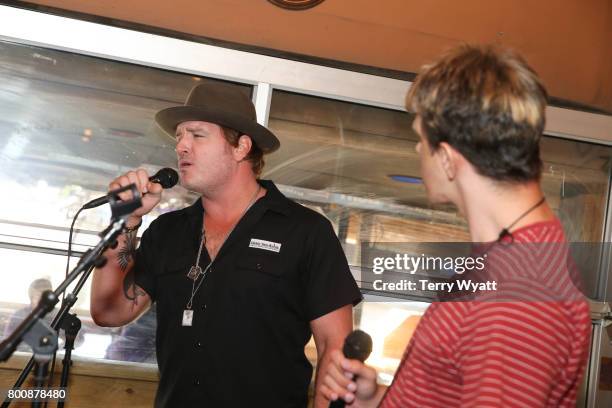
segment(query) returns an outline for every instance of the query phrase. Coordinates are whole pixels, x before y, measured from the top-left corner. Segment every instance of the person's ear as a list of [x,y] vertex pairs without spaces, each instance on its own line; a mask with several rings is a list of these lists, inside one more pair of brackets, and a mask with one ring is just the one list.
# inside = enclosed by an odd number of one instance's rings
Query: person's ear
[[436,153],[439,157],[442,168],[446,175],[449,181],[453,181],[457,174],[457,169],[461,158],[460,153],[446,142],[441,142],[438,147]]
[[237,161],[243,161],[250,151],[252,146],[252,142],[251,138],[247,135],[241,135],[238,140],[238,145],[234,149],[234,154]]

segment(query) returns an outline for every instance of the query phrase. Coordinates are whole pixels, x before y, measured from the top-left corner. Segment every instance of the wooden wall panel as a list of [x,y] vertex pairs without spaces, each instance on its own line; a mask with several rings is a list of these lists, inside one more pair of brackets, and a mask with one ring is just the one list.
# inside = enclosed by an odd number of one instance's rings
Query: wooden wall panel
[[[113,407],[152,408],[157,387],[157,368],[150,366],[145,366],[140,364],[83,360],[75,360],[71,371],[70,382],[68,392],[69,398],[64,407],[69,408],[90,408]],[[23,355],[16,355],[6,363],[0,364],[0,388],[11,388],[29,358]],[[61,359],[56,363],[55,384],[59,383],[61,372]],[[12,403],[10,407],[21,408],[30,407],[31,403]],[[29,379],[27,384],[22,388],[33,387],[33,382]]]

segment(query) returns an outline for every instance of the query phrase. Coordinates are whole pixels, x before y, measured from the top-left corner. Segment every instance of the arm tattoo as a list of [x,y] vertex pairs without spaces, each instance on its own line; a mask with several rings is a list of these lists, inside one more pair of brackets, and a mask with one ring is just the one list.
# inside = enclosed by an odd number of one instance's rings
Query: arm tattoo
[[136,243],[137,239],[136,235],[136,231],[132,232],[126,233],[125,244],[120,248],[117,256],[119,265],[121,270],[125,272],[128,266],[131,259],[133,259],[136,249]]
[[[126,271],[129,265],[129,261],[133,259],[136,248],[136,243],[137,239],[136,235],[136,231],[126,234],[125,244],[119,251],[117,256],[119,265],[122,271]],[[130,300],[137,304],[137,297],[146,295],[143,290],[136,286],[134,270],[132,269],[127,272],[124,278],[123,285],[124,296],[129,300]]]
[[133,302],[135,305],[138,304],[138,297],[143,296],[146,294],[142,289],[137,286],[135,282],[134,271],[132,268],[125,276],[123,283],[124,296],[129,300]]

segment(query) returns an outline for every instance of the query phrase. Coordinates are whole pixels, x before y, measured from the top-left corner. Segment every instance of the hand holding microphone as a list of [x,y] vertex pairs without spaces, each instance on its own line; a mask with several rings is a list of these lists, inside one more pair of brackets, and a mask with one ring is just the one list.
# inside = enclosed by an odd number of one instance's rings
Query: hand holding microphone
[[[170,188],[177,184],[178,180],[178,173],[174,170],[170,168],[163,168],[150,178],[145,169],[139,169],[134,171],[130,171],[112,181],[109,185],[109,190],[115,190],[129,185],[134,184],[142,196],[142,206],[132,213],[132,217],[141,217],[149,212],[160,202],[161,198],[162,189]],[[108,202],[108,196],[103,196],[89,202],[82,207],[85,209],[93,208]],[[125,199],[130,199],[133,197],[121,197]]]
[[[372,351],[372,340],[368,334],[360,330],[355,330],[346,337],[342,352],[338,350],[332,352],[328,371],[324,377],[321,391],[331,401],[330,408],[341,408],[354,402],[365,403],[358,406],[369,406],[377,394],[378,388],[376,370],[363,363]],[[372,405],[377,406],[377,402]]]

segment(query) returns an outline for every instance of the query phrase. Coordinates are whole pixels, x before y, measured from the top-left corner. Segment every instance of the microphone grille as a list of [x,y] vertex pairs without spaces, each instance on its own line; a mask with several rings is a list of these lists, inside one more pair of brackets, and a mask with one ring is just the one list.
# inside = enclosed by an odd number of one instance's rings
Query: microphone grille
[[369,357],[373,346],[371,337],[363,331],[359,330],[354,330],[345,339],[343,350],[345,357],[359,360],[363,362]]
[[161,185],[165,189],[172,188],[178,183],[179,177],[178,173],[174,169],[170,168],[163,168],[156,173],[152,178]]

